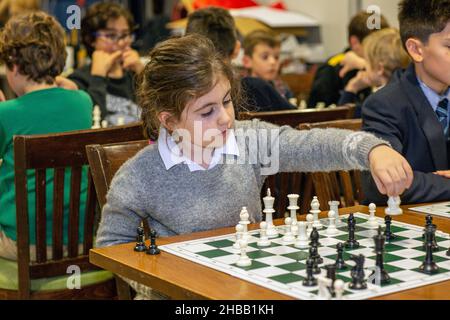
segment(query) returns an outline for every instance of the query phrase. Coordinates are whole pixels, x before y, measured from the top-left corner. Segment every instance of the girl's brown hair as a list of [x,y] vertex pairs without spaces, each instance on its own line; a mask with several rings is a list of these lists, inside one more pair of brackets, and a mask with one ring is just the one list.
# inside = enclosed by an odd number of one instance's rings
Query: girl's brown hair
[[216,84],[220,75],[229,80],[231,85],[231,96],[235,107],[241,103],[240,88],[240,82],[236,79],[231,66],[225,62],[217,52],[212,42],[205,37],[197,34],[193,34],[182,37],[170,39],[160,43],[149,54],[149,61],[139,76],[137,94],[138,102],[142,109],[142,119],[144,123],[145,131],[149,138],[156,141],[160,125],[158,118],[159,113],[165,111],[171,113],[174,118],[179,120],[182,112],[188,103],[194,99],[198,98],[209,92]]
[[63,70],[67,54],[64,41],[65,33],[60,24],[51,16],[43,12],[35,12],[16,16],[10,19],[3,29],[0,32],[0,61],[4,62],[10,70],[17,64],[20,74],[24,75],[34,82],[52,84],[55,77],[59,75]]

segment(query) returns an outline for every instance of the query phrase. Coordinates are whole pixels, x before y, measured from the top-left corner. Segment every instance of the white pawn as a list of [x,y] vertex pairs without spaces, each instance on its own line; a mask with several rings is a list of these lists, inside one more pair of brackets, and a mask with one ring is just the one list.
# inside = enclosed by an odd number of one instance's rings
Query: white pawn
[[307,230],[307,234],[308,238],[311,233],[313,229],[313,219],[314,219],[312,214],[307,214],[306,216]]
[[328,289],[332,284],[332,279],[327,278],[323,276],[318,276],[317,281],[318,279],[318,286],[319,288],[318,293],[320,298],[326,300],[332,299],[331,298],[331,294],[329,290]]
[[317,196],[314,196],[312,201],[311,204],[311,208],[310,213],[313,214],[313,227],[316,227],[317,230],[322,229],[323,225],[321,223],[319,219],[320,208],[320,204],[318,200]]
[[240,224],[237,224],[235,228],[236,230],[236,240],[234,244],[233,243],[233,248],[238,250],[240,249],[239,242],[242,238],[244,229],[244,226]]
[[271,245],[271,241],[269,239],[267,235],[267,223],[263,221],[260,224],[260,237],[257,243],[257,246],[262,247],[266,247]]
[[306,229],[306,224],[304,221],[300,221],[299,223],[298,221],[298,236],[296,241],[294,245],[296,248],[303,249],[309,248],[309,242]]
[[339,206],[340,202],[338,201],[330,201],[328,202],[329,206],[329,210],[333,210],[336,214],[336,218],[335,225],[338,227],[341,223],[341,221],[339,219]]
[[326,230],[326,234],[330,236],[335,235],[339,233],[338,229],[337,229],[335,224],[336,220],[335,219],[336,213],[332,210],[330,210],[328,214],[329,221],[329,225],[327,229]]
[[236,264],[241,267],[246,267],[251,265],[251,259],[247,256],[246,252],[247,242],[244,240],[239,240],[240,251],[240,255],[239,259]]
[[399,207],[401,203],[400,197],[396,196],[398,197],[389,197],[387,204],[388,204],[388,207],[386,207],[385,212],[386,215],[400,215],[403,213],[401,208]]
[[376,217],[375,218],[376,206],[374,203],[370,203],[369,206],[369,213],[370,215],[368,221],[368,228],[373,229],[377,229],[379,225],[379,224]]
[[249,218],[249,214],[246,207],[243,207],[240,213],[240,221],[239,223],[244,227],[242,239],[248,241],[248,240],[250,237],[249,233],[248,232],[248,224],[250,224]]
[[283,245],[284,244],[291,244],[295,242],[295,237],[292,232],[291,228],[292,220],[289,216],[285,220],[285,225],[286,230],[284,235],[282,238]]
[[344,288],[345,284],[343,280],[339,279],[337,279],[336,281],[335,279],[334,285],[335,299],[338,300],[342,300],[342,299],[344,292]]

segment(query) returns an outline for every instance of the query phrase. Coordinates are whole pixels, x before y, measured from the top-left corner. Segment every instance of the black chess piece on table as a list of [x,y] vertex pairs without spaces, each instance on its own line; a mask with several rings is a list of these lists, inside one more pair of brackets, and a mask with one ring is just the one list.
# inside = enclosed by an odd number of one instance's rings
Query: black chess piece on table
[[348,267],[343,258],[344,245],[341,242],[337,244],[337,256],[335,264],[338,271],[339,270],[344,270]]
[[[309,260],[310,258],[313,262],[312,271],[314,274],[320,274],[321,272],[321,270],[319,266],[318,267],[319,263],[318,257],[321,259],[317,251],[317,247],[313,246],[311,246],[309,250]],[[323,263],[323,260],[322,261]]]
[[433,274],[438,272],[439,268],[436,264],[433,259],[433,238],[436,231],[435,224],[430,224],[432,225],[427,226],[425,234],[426,240],[426,255],[425,259],[423,263],[419,268],[420,271],[427,274]]
[[384,253],[385,239],[386,239],[382,232],[381,225],[378,229],[378,234],[373,237],[375,245],[376,261],[376,269],[370,276],[371,282],[376,284],[378,283],[385,284],[390,282],[390,277],[387,272],[384,268],[384,263],[383,259]]
[[310,235],[310,241],[311,239],[310,246],[314,246],[319,247],[320,245],[319,241],[320,235],[316,227],[313,227],[313,229]]
[[362,290],[367,288],[367,283],[365,279],[364,266],[364,257],[361,253],[360,255],[353,255],[351,256],[351,260],[355,261],[355,265],[352,269],[351,273],[352,281],[349,285],[349,288],[353,290]]
[[313,272],[313,268],[314,262],[312,259],[308,259],[306,263],[306,277],[303,281],[303,286],[311,287],[317,285],[317,279],[314,277]]
[[142,227],[138,227],[137,230],[137,240],[136,244],[134,248],[134,251],[141,252],[143,252],[147,250],[147,248],[145,244],[145,239],[144,230]]
[[392,233],[391,230],[392,217],[388,215],[386,215],[385,218],[385,224],[386,226],[384,234],[386,238],[386,242],[387,240],[388,242],[395,239],[397,236]]
[[151,228],[150,233],[150,245],[146,253],[152,255],[156,255],[160,253],[160,251],[156,244],[156,240],[157,234],[155,230]]
[[326,272],[326,276],[327,278],[332,280],[331,283],[331,285],[328,289],[332,297],[335,297],[334,284],[334,283],[336,280],[336,265],[334,264],[330,264],[332,265],[327,265],[325,266]]
[[355,235],[356,221],[354,217],[353,213],[351,213],[347,221],[348,229],[349,233],[349,237],[348,239],[345,243],[345,247],[350,249],[354,249],[359,248],[359,243],[360,242],[356,241]]

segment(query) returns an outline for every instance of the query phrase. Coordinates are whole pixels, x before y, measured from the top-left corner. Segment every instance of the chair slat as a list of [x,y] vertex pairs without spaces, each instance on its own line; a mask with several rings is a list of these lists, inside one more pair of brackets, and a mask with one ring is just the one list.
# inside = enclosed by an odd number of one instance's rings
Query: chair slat
[[93,245],[94,227],[93,220],[94,222],[95,211],[97,204],[97,200],[94,183],[93,182],[92,177],[89,169],[87,192],[86,207],[85,218],[84,233],[83,250],[83,254],[88,255],[90,249]]
[[46,237],[47,233],[46,222],[47,221],[46,214],[46,169],[36,169],[35,172],[35,180],[36,200],[35,204],[36,206],[35,210],[36,214],[36,261],[40,263],[47,260],[47,244]]
[[54,179],[53,202],[53,216],[52,223],[53,227],[52,234],[52,241],[53,243],[52,248],[53,258],[54,260],[61,259],[63,255],[63,224],[64,202],[64,180],[65,168],[54,168]]
[[79,224],[80,194],[82,168],[78,166],[71,169],[70,195],[69,210],[68,239],[68,256],[72,258],[78,255]]

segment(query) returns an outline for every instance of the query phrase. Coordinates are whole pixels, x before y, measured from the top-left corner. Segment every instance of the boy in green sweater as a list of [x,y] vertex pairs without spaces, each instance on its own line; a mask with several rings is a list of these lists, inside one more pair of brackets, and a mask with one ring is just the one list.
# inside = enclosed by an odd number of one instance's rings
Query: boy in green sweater
[[[89,96],[84,92],[75,90],[68,90],[58,87],[55,78],[62,72],[66,57],[64,38],[64,30],[54,18],[42,12],[38,12],[12,18],[0,32],[0,61],[6,64],[6,74],[9,85],[19,98],[0,103],[0,156],[3,160],[0,170],[0,256],[14,261],[17,257],[16,236],[16,213],[14,179],[14,156],[13,135],[21,135],[44,134],[91,128],[92,122],[92,102]],[[35,218],[33,209],[35,208],[35,189],[34,172],[30,170],[28,178],[28,205],[30,212],[30,243],[35,244]],[[47,175],[47,218],[49,222],[47,226],[47,245],[51,245],[51,217],[53,209],[53,172],[49,171]],[[69,192],[65,199],[65,214],[68,215],[68,204]],[[66,188],[70,188],[70,175],[65,178]],[[82,184],[82,192],[86,192],[86,180]],[[34,250],[31,250],[31,259],[34,259]],[[82,200],[80,204],[82,210],[85,204]]]

